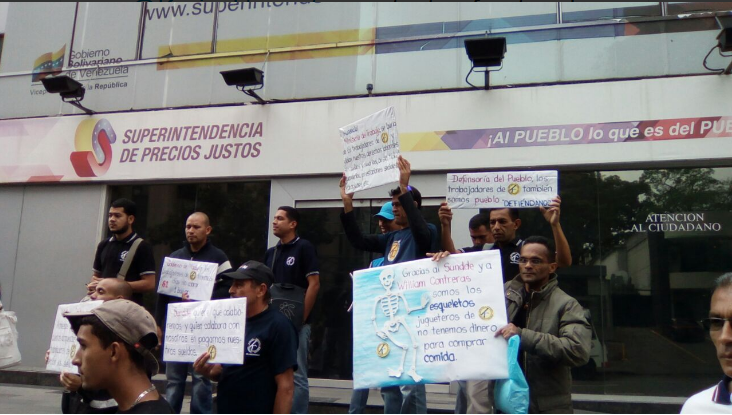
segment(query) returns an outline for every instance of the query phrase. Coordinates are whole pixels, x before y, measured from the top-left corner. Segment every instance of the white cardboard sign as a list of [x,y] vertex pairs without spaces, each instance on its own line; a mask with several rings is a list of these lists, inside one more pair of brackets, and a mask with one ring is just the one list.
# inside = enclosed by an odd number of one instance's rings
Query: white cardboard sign
[[79,344],[68,320],[63,314],[67,312],[72,313],[84,312],[89,311],[101,305],[104,301],[89,301],[80,303],[64,304],[58,306],[54,324],[50,346],[50,353],[48,362],[46,366],[46,370],[56,372],[66,372],[78,374],[78,368],[71,363],[71,362],[79,347]]
[[394,107],[389,107],[339,129],[343,144],[344,170],[346,177],[346,192],[350,193],[380,186],[385,184],[398,182],[399,176],[397,161],[400,151],[396,119]]
[[210,363],[236,364],[243,364],[244,354],[246,311],[246,298],[230,299],[210,301],[173,303],[168,305],[163,356],[163,360],[167,362],[194,362],[203,352],[208,352],[211,356]]
[[218,269],[218,265],[214,263],[191,261],[166,257],[163,264],[158,289],[158,293],[164,294],[176,297],[182,297],[183,293],[187,292],[190,299],[201,301],[209,301],[211,297]]
[[448,173],[447,178],[447,201],[450,207],[458,209],[491,208],[526,208],[547,207],[558,193],[558,171],[513,171],[511,172],[462,173]]
[[496,249],[473,253],[453,255],[437,263],[427,259],[362,270],[354,272],[353,334],[354,338],[354,388],[364,388],[423,383],[435,383],[459,380],[501,379],[508,376],[507,342],[501,336],[495,337],[497,330],[506,325],[507,321],[500,254]]

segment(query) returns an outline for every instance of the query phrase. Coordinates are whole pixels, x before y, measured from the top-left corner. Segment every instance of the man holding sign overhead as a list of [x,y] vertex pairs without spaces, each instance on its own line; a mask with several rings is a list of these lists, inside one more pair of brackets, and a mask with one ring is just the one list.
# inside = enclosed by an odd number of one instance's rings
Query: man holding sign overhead
[[269,306],[270,296],[270,288],[274,281],[274,276],[268,267],[256,261],[248,261],[236,271],[225,274],[234,280],[230,292],[232,298],[247,298],[245,332],[244,363],[240,365],[209,364],[210,354],[205,352],[194,362],[194,370],[207,378],[218,382],[218,413],[273,413],[290,414],[294,390],[294,372],[297,368],[297,353],[298,341],[294,326],[283,314]]
[[[228,292],[222,296],[216,286],[223,286],[226,292],[229,285],[225,280],[230,280],[221,274],[231,269],[231,265],[225,253],[211,244],[208,238],[212,230],[209,218],[205,213],[195,212],[187,218],[185,229],[186,243],[184,247],[171,253],[169,258],[218,264],[217,276],[212,299],[228,298]],[[210,381],[194,372],[190,363],[168,362],[166,366],[166,376],[167,380],[166,393],[166,398],[177,414],[181,412],[187,377],[189,370],[192,375],[192,384],[191,413],[212,413],[212,389]],[[156,320],[159,327],[165,327],[168,304],[187,300],[187,294],[183,293],[183,299],[164,294],[159,294],[156,309]],[[165,272],[161,272],[161,278]]]
[[[394,221],[402,229],[384,234],[374,235],[363,235],[358,226],[353,210],[353,193],[348,193],[345,173],[340,182],[341,194],[344,205],[344,211],[341,215],[341,220],[350,243],[356,248],[366,251],[384,253],[384,259],[383,265],[387,265],[411,261],[425,258],[427,253],[433,251],[436,247],[437,235],[436,226],[427,223],[420,212],[421,204],[421,195],[417,189],[409,185],[411,166],[407,160],[399,155],[397,163],[399,171],[399,187],[391,191]],[[403,398],[401,413],[426,413],[426,398],[424,385],[412,385],[402,386]]]

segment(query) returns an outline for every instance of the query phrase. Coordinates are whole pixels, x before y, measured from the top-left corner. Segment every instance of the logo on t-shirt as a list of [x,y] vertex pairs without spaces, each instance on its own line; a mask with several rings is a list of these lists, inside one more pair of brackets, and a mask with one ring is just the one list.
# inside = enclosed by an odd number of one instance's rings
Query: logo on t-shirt
[[290,266],[294,265],[295,261],[295,257],[291,257],[293,256],[287,258],[286,263],[289,267]]
[[121,251],[120,257],[120,261],[124,262],[123,261],[125,260],[126,256],[128,253],[128,251],[123,251],[122,253]]
[[394,241],[391,247],[388,255],[388,259],[390,262],[394,261],[397,256],[399,252],[400,246],[400,240],[396,241]]
[[261,341],[257,338],[253,338],[248,342],[247,349],[247,355],[258,356],[261,349]]
[[520,254],[519,252],[514,252],[510,254],[510,259],[511,263],[516,264],[520,263],[519,262]]

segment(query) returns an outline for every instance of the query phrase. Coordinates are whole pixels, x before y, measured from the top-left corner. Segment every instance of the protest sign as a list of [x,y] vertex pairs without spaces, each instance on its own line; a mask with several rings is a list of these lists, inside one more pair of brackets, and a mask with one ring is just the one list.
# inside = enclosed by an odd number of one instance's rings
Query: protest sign
[[450,207],[458,209],[485,208],[524,208],[547,207],[553,198],[558,195],[558,171],[517,171],[515,172],[464,173],[451,173],[447,175],[447,201]]
[[243,364],[244,353],[246,310],[246,298],[231,299],[211,301],[174,303],[168,305],[163,356],[163,360],[167,362],[194,362],[203,352],[210,352],[210,363]]
[[385,184],[399,182],[399,171],[397,165],[397,159],[400,154],[398,133],[394,107],[389,107],[378,112],[339,129],[343,143],[344,171],[346,175],[346,192],[350,193],[376,187]]
[[63,317],[65,312],[71,313],[86,312],[95,308],[102,304],[104,301],[90,301],[86,302],[58,305],[49,351],[50,349],[49,359],[46,366],[46,370],[56,372],[66,372],[78,374],[78,368],[71,363],[79,347],[79,344],[67,318]]
[[159,282],[158,293],[164,294],[177,297],[182,297],[183,293],[187,292],[190,299],[201,301],[207,301],[211,299],[214,284],[218,269],[218,265],[214,263],[191,261],[166,257],[164,261]]
[[354,389],[420,383],[436,383],[457,380],[499,379],[507,377],[507,343],[502,337],[494,338],[496,331],[507,324],[500,255],[497,249],[473,253],[453,255],[436,263],[428,259],[397,264],[354,272],[353,336],[354,352]]

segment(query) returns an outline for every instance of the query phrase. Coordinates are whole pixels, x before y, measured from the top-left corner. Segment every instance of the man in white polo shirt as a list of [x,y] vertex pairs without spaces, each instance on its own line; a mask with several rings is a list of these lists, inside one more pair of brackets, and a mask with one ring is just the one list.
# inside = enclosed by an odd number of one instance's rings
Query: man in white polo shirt
[[695,394],[687,400],[682,408],[681,413],[695,414],[700,413],[732,413],[732,403],[730,397],[732,389],[732,273],[726,273],[718,278],[715,282],[715,287],[711,300],[709,318],[704,320],[705,327],[709,329],[710,336],[716,348],[717,356],[724,375],[723,379],[717,384],[710,388]]

